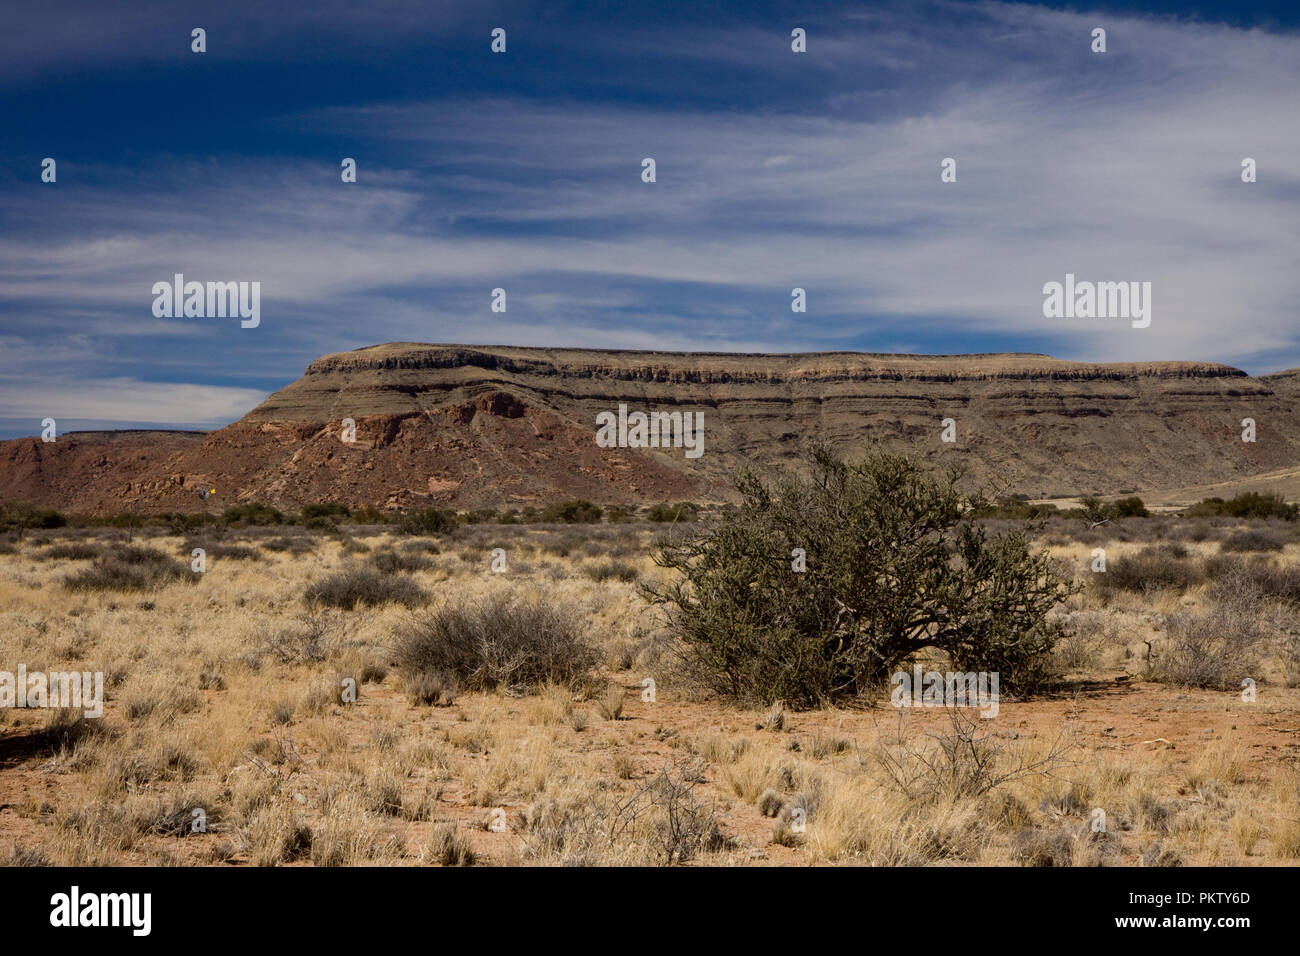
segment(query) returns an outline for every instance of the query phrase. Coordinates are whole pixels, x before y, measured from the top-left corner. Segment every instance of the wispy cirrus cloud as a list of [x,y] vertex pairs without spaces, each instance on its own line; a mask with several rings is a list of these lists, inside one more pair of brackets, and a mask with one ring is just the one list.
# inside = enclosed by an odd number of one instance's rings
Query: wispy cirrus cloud
[[35,382],[28,378],[16,380],[6,376],[0,379],[0,405],[9,421],[39,420],[58,411],[61,432],[76,428],[92,428],[128,422],[178,427],[217,427],[246,414],[265,397],[260,391],[228,387],[142,381],[130,378],[82,379],[70,388],[67,382]]
[[[939,5],[822,12],[809,21],[809,54],[788,52],[788,17],[759,17],[717,39],[708,32],[584,21],[583,41],[599,54],[573,62],[558,97],[526,62],[494,86],[481,76],[442,91],[365,78],[355,88],[303,104],[277,98],[237,125],[225,148],[148,151],[126,160],[71,157],[55,187],[16,181],[0,205],[0,303],[10,338],[58,348],[0,354],[0,372],[10,384],[30,376],[37,406],[106,376],[191,378],[219,413],[184,420],[211,421],[294,377],[315,354],[392,340],[728,350],[893,349],[901,342],[928,352],[1027,350],[1093,360],[1198,359],[1231,362],[1259,372],[1300,363],[1294,250],[1300,237],[1300,131],[1291,120],[1300,79],[1300,36],[1151,17],[1094,16],[1028,5]],[[217,320],[153,319],[149,287],[177,271],[191,278],[261,281],[263,325],[255,331]],[[1142,331],[1115,320],[1045,320],[1041,285],[1065,276],[1153,282],[1154,322]],[[639,68],[609,77],[604,58],[636,54],[676,66],[659,95]],[[516,50],[540,50],[542,25],[515,7]],[[1259,160],[1259,183],[1242,184],[1238,166],[1245,155]],[[1089,30],[1106,25],[1110,53],[1089,53]],[[734,94],[682,92],[725,75]],[[339,182],[341,156],[358,158],[358,184]],[[809,312],[790,312],[790,288],[807,289]],[[508,313],[489,312],[489,291],[507,289]],[[958,182],[939,182],[939,161],[957,159]],[[642,157],[657,159],[658,182],[640,182]],[[95,394],[128,421],[140,409]],[[17,393],[0,389],[0,418],[21,418],[6,409]],[[480,54],[477,71],[514,69]],[[554,26],[556,48],[575,48]],[[326,33],[349,21],[321,18]]]

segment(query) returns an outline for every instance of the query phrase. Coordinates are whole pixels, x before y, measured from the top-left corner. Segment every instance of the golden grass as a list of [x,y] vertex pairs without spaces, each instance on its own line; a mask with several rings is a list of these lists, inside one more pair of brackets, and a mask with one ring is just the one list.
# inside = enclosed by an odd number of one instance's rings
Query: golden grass
[[[560,557],[531,528],[492,528],[508,544],[509,572],[492,574],[487,547],[457,541],[410,575],[434,600],[498,601],[506,595],[577,608],[603,663],[589,684],[487,694],[418,687],[393,664],[392,643],[419,611],[391,604],[352,611],[307,608],[301,596],[312,582],[357,560],[332,538],[316,537],[312,553],[267,552],[260,562],[214,559],[198,584],[175,583],[147,593],[69,592],[61,583],[71,562],[32,560],[30,542],[0,558],[0,668],[101,670],[109,699],[96,732],[22,752],[0,769],[0,840],[66,865],[147,863],[293,865],[815,864],[851,865],[1285,863],[1300,862],[1300,779],[1278,750],[1242,746],[1233,731],[1298,726],[1300,694],[1265,680],[1256,710],[1231,695],[1144,686],[1132,692],[1161,702],[1157,711],[1124,710],[1111,729],[1088,701],[1006,702],[990,728],[1007,755],[1046,756],[1062,730],[1070,729],[1069,761],[978,793],[940,787],[921,798],[900,791],[869,755],[896,735],[884,695],[869,707],[782,714],[696,697],[656,650],[654,625],[632,581],[591,579],[592,555]],[[1120,595],[1104,610],[1078,597],[1070,612],[1106,615],[1095,646],[1079,651],[1092,675],[1138,674],[1153,612],[1177,607],[1179,598]],[[52,718],[37,711],[0,711],[0,735],[17,741],[41,732]],[[1159,744],[1165,719],[1199,721],[1215,731],[1173,750]],[[645,580],[659,575],[646,553],[652,530],[627,529],[632,554],[617,555]],[[903,742],[916,753],[945,726],[936,714],[921,714]],[[399,548],[405,541],[380,534],[357,541],[372,551]],[[179,555],[182,538],[159,537],[152,544]],[[641,698],[646,676],[657,683],[655,700]],[[190,829],[195,808],[207,815],[203,831]]]

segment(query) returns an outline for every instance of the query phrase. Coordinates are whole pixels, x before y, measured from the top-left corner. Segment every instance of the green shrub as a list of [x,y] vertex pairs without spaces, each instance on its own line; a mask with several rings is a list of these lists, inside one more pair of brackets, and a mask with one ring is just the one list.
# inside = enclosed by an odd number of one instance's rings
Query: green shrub
[[[666,612],[669,629],[679,639],[696,674],[715,691],[757,702],[780,698],[801,707],[846,697],[884,683],[889,675],[927,647],[943,650],[957,669],[999,672],[1002,688],[1013,692],[1034,688],[1046,675],[1046,659],[1062,628],[1047,613],[1075,589],[1053,573],[1046,553],[1031,553],[1025,528],[993,535],[969,518],[968,498],[959,491],[955,472],[939,478],[908,457],[874,451],[858,464],[842,463],[821,449],[813,454],[810,478],[788,477],[775,487],[748,471],[736,480],[743,503],[723,515],[713,532],[661,543],[655,563],[680,573],[676,581],[647,587],[646,594]],[[806,570],[798,572],[791,567],[795,548],[806,552]]]
[[1114,518],[1121,519],[1131,517],[1146,517],[1150,514],[1140,497],[1132,496],[1116,500],[1109,505],[1109,512]]
[[141,529],[153,522],[161,522],[168,525],[172,524],[172,519],[166,516],[157,517],[140,514],[125,512],[111,515],[95,516],[80,516],[78,522],[88,526],[110,527],[120,529]]
[[1031,504],[1014,496],[1001,496],[992,503],[977,507],[972,513],[972,517],[987,519],[1036,520],[1056,513],[1058,509],[1053,504]]
[[540,514],[540,520],[544,522],[585,523],[597,523],[601,521],[603,510],[598,506],[588,501],[582,500],[573,500],[553,504],[545,507]]
[[1132,496],[1118,499],[1112,502],[1104,502],[1095,496],[1086,496],[1080,499],[1080,506],[1060,513],[1067,517],[1083,520],[1091,524],[1098,524],[1119,519],[1134,517],[1149,517],[1150,513],[1140,497]]
[[336,526],[339,519],[347,519],[351,513],[349,508],[341,503],[314,503],[302,506],[297,519],[298,523],[308,527]]
[[687,522],[697,520],[700,510],[699,506],[689,502],[682,502],[675,505],[661,504],[653,506],[647,511],[647,520],[654,522]]
[[222,521],[227,524],[234,525],[277,525],[284,522],[284,515],[274,507],[254,502],[246,504],[229,506],[222,512]]
[[372,525],[389,523],[390,515],[372,506],[368,505],[352,511],[351,518],[356,524]]
[[403,533],[417,535],[446,534],[458,526],[456,513],[431,507],[404,513],[399,520],[399,528]]
[[65,527],[68,523],[67,517],[57,510],[37,507],[27,502],[0,503],[0,531],[15,531],[19,533],[32,529],[52,529]]
[[1261,494],[1254,492],[1247,492],[1227,500],[1216,497],[1204,499],[1187,510],[1185,514],[1190,517],[1221,516],[1240,518],[1279,518],[1289,521],[1295,521],[1300,508],[1293,504],[1288,504],[1282,496],[1277,494]]
[[221,519],[216,516],[205,513],[188,513],[174,512],[158,516],[174,535],[185,535],[204,527],[219,523]]

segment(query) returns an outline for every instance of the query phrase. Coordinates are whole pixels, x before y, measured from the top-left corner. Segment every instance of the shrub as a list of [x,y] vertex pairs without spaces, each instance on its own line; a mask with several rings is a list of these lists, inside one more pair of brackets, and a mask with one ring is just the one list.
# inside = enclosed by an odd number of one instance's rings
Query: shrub
[[0,866],[19,867],[50,867],[54,864],[40,849],[22,846],[14,843],[7,858],[0,858]]
[[1203,499],[1183,512],[1185,517],[1204,517],[1221,516],[1225,514],[1224,508],[1225,499],[1217,497]]
[[1080,499],[1080,506],[1061,513],[1065,516],[1082,520],[1091,525],[1095,525],[1118,519],[1151,516],[1140,497],[1133,496],[1121,498],[1111,502],[1105,502],[1094,496],[1085,496]]
[[454,703],[459,690],[454,678],[445,674],[421,670],[417,670],[408,675],[406,688],[410,701],[417,706],[450,706]]
[[596,702],[597,709],[603,719],[607,721],[621,720],[626,698],[626,694],[621,687],[610,686],[606,691]]
[[530,689],[543,684],[572,682],[584,676],[598,662],[594,649],[583,640],[575,612],[546,604],[531,604],[514,597],[488,603],[446,605],[417,621],[395,640],[398,664],[413,673],[427,673],[456,679],[465,689],[476,691],[510,685]]
[[16,531],[20,535],[28,529],[51,529],[64,527],[68,524],[66,516],[54,509],[40,508],[27,502],[0,503],[0,531]]
[[[680,573],[675,582],[647,587],[645,593],[666,612],[669,630],[680,640],[689,666],[716,692],[765,703],[778,698],[803,706],[852,695],[879,684],[920,650],[931,647],[945,651],[955,666],[970,671],[998,671],[1005,690],[1029,689],[1046,677],[1045,660],[1062,628],[1047,613],[1075,589],[1053,573],[1046,553],[1031,553],[1025,528],[993,535],[969,518],[969,500],[956,488],[957,473],[937,477],[908,457],[873,451],[860,464],[845,464],[821,450],[814,453],[811,478],[788,477],[776,488],[747,471],[736,480],[744,503],[723,516],[713,532],[661,543],[655,563]],[[790,560],[795,548],[806,551],[806,571],[795,573]]]
[[277,552],[288,552],[294,556],[298,556],[313,552],[315,548],[315,542],[308,536],[299,534],[295,536],[280,536],[262,541],[261,546],[268,551]]
[[699,506],[689,502],[682,502],[676,505],[661,504],[653,506],[647,511],[647,520],[654,522],[687,522],[697,520],[700,511]]
[[1221,550],[1227,552],[1242,552],[1281,551],[1285,548],[1288,539],[1278,532],[1267,529],[1250,529],[1231,534],[1221,542]]
[[418,538],[407,542],[402,545],[402,552],[409,554],[417,554],[421,553],[437,555],[441,553],[439,546],[432,540],[422,540]]
[[386,575],[370,568],[357,567],[334,573],[310,586],[303,597],[308,606],[324,605],[353,611],[358,605],[377,606],[386,603],[399,603],[412,608],[426,603],[429,597],[426,591],[407,577]]
[[1296,505],[1288,504],[1282,496],[1277,494],[1261,494],[1254,492],[1246,492],[1228,500],[1216,497],[1204,499],[1183,513],[1191,517],[1214,516],[1224,516],[1240,518],[1278,518],[1294,522],[1300,509]]
[[163,517],[156,519],[150,516],[132,513],[119,513],[119,514],[90,518],[85,520],[85,524],[124,529],[136,529],[143,528],[152,521],[162,520],[168,524],[174,524],[176,520]]
[[28,734],[24,745],[38,752],[53,753],[74,748],[81,741],[104,733],[105,728],[99,719],[86,717],[83,710],[78,708],[59,708],[49,712],[44,726]]
[[426,557],[415,552],[408,551],[398,552],[390,550],[384,550],[373,553],[368,559],[370,564],[377,570],[385,574],[393,574],[401,572],[412,572],[426,570],[432,567],[432,562]]
[[1141,593],[1171,588],[1181,591],[1201,582],[1203,575],[1200,567],[1189,558],[1186,548],[1178,544],[1166,543],[1161,545],[1145,547],[1135,554],[1122,557],[1110,562],[1106,572],[1092,575],[1093,585],[1100,591],[1121,590]]
[[546,522],[581,523],[600,523],[603,513],[601,508],[591,502],[583,500],[574,500],[552,504],[542,510],[540,517],[541,521]]
[[352,520],[358,524],[370,525],[387,524],[390,519],[389,515],[373,506],[367,505],[353,511],[351,515]]
[[614,579],[625,582],[630,582],[636,580],[638,573],[635,567],[627,563],[613,560],[609,560],[602,563],[584,568],[584,573],[593,580],[599,582]]
[[37,560],[87,560],[97,558],[102,554],[100,548],[92,544],[84,542],[71,542],[62,544],[54,545],[39,552],[35,556]]
[[262,561],[264,556],[257,549],[244,545],[225,544],[218,542],[205,542],[201,540],[192,539],[184,542],[181,549],[185,557],[189,557],[195,548],[202,548],[208,558],[215,558],[233,560]]
[[456,527],[458,523],[455,512],[431,508],[412,511],[403,514],[399,521],[399,528],[403,533],[417,535],[432,534],[436,535],[448,533]]
[[1108,507],[1099,499],[1094,496],[1085,496],[1080,499],[1080,507],[1066,512],[1067,516],[1079,518],[1084,521],[1091,527],[1108,521],[1112,516],[1109,512]]
[[992,503],[983,505],[972,513],[972,517],[990,519],[1035,520],[1055,514],[1058,510],[1054,504],[1042,504],[1034,505],[1014,496],[1001,496]]
[[204,527],[219,523],[220,519],[216,516],[205,513],[189,513],[173,512],[158,516],[174,535],[185,535]]
[[78,573],[65,578],[65,586],[72,590],[144,590],[162,586],[172,581],[179,580],[196,583],[200,576],[190,570],[189,566],[154,548],[130,546],[117,546],[109,555],[102,557],[92,566]]
[[330,519],[346,518],[350,516],[350,509],[342,503],[314,503],[302,506],[297,520],[301,524],[308,525],[312,520],[321,518]]
[[474,865],[477,859],[470,840],[452,824],[443,824],[436,828],[430,838],[425,855],[431,860],[445,866],[469,867]]
[[241,505],[233,505],[226,508],[222,514],[222,521],[227,524],[248,525],[277,525],[283,523],[284,517],[281,512],[270,506],[254,502]]
[[326,660],[336,645],[336,640],[331,623],[323,617],[304,616],[293,626],[276,629],[263,628],[260,639],[263,651],[283,663],[316,663]]
[[686,863],[705,852],[715,852],[730,848],[735,844],[722,831],[713,806],[702,802],[694,795],[700,779],[691,768],[666,769],[630,798],[629,813],[636,815],[642,812],[641,799],[647,801],[651,825],[649,847],[657,864],[668,865]]
[[879,766],[887,783],[914,802],[982,796],[1009,782],[1031,776],[1050,775],[1070,762],[1071,742],[1062,733],[1044,747],[1027,743],[1009,744],[1004,734],[985,728],[986,722],[956,707],[948,707],[945,712],[950,726],[946,730],[928,733],[922,742],[911,739],[901,723],[896,736],[878,739],[868,757]]
[[1012,838],[1010,849],[1012,859],[1019,865],[1029,867],[1067,867],[1072,865],[1076,837],[1068,828],[1064,827],[1055,830],[1045,831],[1033,829],[1024,829],[1016,833]]
[[1233,555],[1216,555],[1206,559],[1204,563],[1206,577],[1213,580],[1234,578],[1244,580],[1266,597],[1291,603],[1300,603],[1300,566],[1271,564],[1267,559],[1259,558],[1247,561]]
[[1183,610],[1165,618],[1167,640],[1149,657],[1148,666],[1149,679],[1191,687],[1226,690],[1240,687],[1242,679],[1252,675],[1257,664],[1256,649],[1264,635],[1261,619],[1265,595],[1247,574],[1233,573],[1220,578],[1211,587],[1209,595],[1212,602],[1210,610],[1199,615]]
[[560,557],[579,556],[583,553],[581,545],[587,542],[587,536],[574,532],[546,532],[540,537],[541,549],[547,553]]
[[1140,497],[1132,496],[1118,499],[1110,504],[1109,509],[1112,516],[1119,519],[1131,517],[1148,517],[1149,513]]

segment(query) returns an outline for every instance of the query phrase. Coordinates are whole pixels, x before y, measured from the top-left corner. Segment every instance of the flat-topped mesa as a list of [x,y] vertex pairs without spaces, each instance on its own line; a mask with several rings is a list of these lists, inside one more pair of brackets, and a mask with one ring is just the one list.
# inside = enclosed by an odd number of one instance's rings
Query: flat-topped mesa
[[[1036,497],[1139,492],[1237,480],[1300,464],[1300,373],[1255,379],[1227,365],[1197,362],[1080,363],[1027,353],[940,356],[842,352],[745,354],[390,343],[322,357],[238,422],[202,437],[133,435],[113,443],[74,437],[44,446],[37,438],[0,443],[0,494],[81,510],[210,510],[253,499],[289,509],[317,501],[385,507],[499,507],[584,498],[604,504],[637,505],[678,500],[719,501],[733,497],[732,477],[740,467],[799,467],[810,443],[823,443],[847,458],[878,445],[919,455],[936,465],[961,464],[973,481]],[[682,447],[649,447],[597,441],[599,421],[628,420],[637,413],[700,422],[702,455],[688,458]],[[1257,422],[1258,441],[1241,441],[1243,418]],[[355,441],[340,440],[347,420],[355,424]],[[955,423],[955,442],[942,439],[947,418]],[[216,498],[201,499],[194,489],[216,487]]]
[[681,381],[726,383],[843,381],[943,381],[1009,379],[1121,380],[1143,378],[1249,378],[1245,372],[1223,364],[1196,362],[1088,363],[1066,361],[1035,353],[996,353],[957,355],[926,355],[844,352],[802,353],[710,353],[392,343],[320,357],[307,368],[306,376],[361,371],[398,371],[469,368],[518,374],[565,375],[639,381]]
[[719,409],[741,402],[797,403],[858,398],[893,404],[906,398],[921,403],[1027,393],[1080,400],[1146,396],[1149,391],[1165,394],[1264,394],[1268,391],[1240,370],[1225,365],[1193,362],[1079,363],[1028,353],[938,356],[842,352],[757,354],[669,352],[394,343],[324,356],[312,363],[302,378],[273,395],[246,417],[245,422],[327,421],[359,415],[427,413],[446,404],[461,404],[494,389],[506,391],[523,401],[544,405],[573,420],[589,421],[602,404],[632,399],[670,404],[698,403]]
[[1300,368],[1293,368],[1259,376],[1258,381],[1272,388],[1280,387],[1291,388],[1300,388]]

